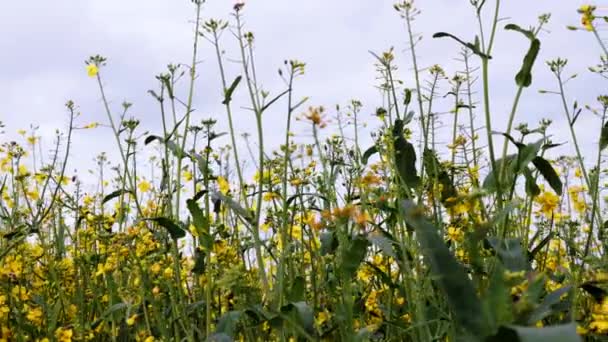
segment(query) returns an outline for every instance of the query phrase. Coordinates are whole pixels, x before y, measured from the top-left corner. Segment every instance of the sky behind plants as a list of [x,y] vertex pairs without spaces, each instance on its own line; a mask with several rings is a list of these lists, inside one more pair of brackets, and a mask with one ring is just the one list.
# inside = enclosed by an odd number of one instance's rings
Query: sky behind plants
[[[146,91],[159,88],[154,77],[164,71],[168,63],[188,63],[191,58],[194,6],[187,0],[131,0],[81,1],[57,0],[52,2],[0,1],[0,116],[9,139],[19,139],[16,131],[36,123],[48,149],[55,129],[65,130],[68,116],[63,105],[69,99],[74,101],[82,114],[77,123],[82,126],[92,122],[107,123],[96,81],[87,77],[83,61],[91,55],[100,54],[108,58],[108,66],[101,70],[108,97],[116,115],[124,100],[133,103],[131,114],[142,121],[142,131],[160,134],[160,115],[155,101]],[[305,1],[249,0],[244,11],[247,29],[256,33],[257,66],[263,88],[277,94],[286,88],[276,72],[285,59],[297,59],[307,63],[306,75],[295,84],[297,97],[310,96],[309,105],[325,105],[333,116],[336,103],[345,106],[352,98],[363,102],[363,119],[373,127],[379,122],[370,114],[381,104],[381,97],[376,88],[374,60],[369,50],[380,53],[394,46],[399,69],[397,76],[409,87],[414,87],[404,24],[392,7],[392,1],[364,0],[309,0]],[[596,106],[594,96],[603,85],[599,77],[586,71],[587,67],[598,62],[599,49],[590,32],[568,31],[565,25],[579,25],[579,16],[575,11],[585,1],[513,0],[503,2],[503,24],[516,23],[523,27],[536,24],[538,15],[549,12],[553,17],[540,37],[543,45],[534,72],[534,83],[524,93],[516,122],[527,121],[533,126],[543,116],[555,121],[550,131],[557,142],[567,142],[569,137],[559,99],[554,96],[538,94],[538,89],[555,89],[556,83],[544,62],[558,56],[570,59],[566,74],[579,73],[568,85],[569,99]],[[463,66],[455,60],[461,49],[454,41],[431,39],[432,33],[439,31],[450,32],[471,41],[478,30],[469,0],[429,0],[416,2],[421,11],[415,23],[415,30],[424,37],[418,46],[418,56],[422,69],[440,63],[449,78]],[[492,113],[497,130],[503,129],[516,89],[514,77],[528,48],[528,41],[519,34],[503,30],[501,25],[491,66]],[[211,117],[218,119],[220,132],[225,126],[219,75],[211,44],[203,41],[195,99],[196,117],[202,119]],[[93,166],[93,157],[102,151],[116,151],[110,129],[100,128],[76,132],[71,169],[87,170]],[[275,148],[283,138],[285,105],[280,104],[265,115],[266,139]],[[599,132],[598,120],[585,111],[577,124],[586,151],[595,151]],[[203,18],[231,19],[232,0],[209,0],[203,10]],[[237,111],[237,131],[252,133],[253,114],[244,109]],[[228,57],[236,57],[236,41],[229,33],[222,39]],[[301,142],[308,139],[308,125],[297,123],[295,130]],[[235,63],[228,68],[228,78],[235,78],[240,71]],[[443,102],[438,108],[449,110],[450,102]],[[445,82],[440,90],[446,94],[449,86]],[[569,147],[565,147],[557,153],[570,153]],[[483,123],[480,112],[478,126]]]

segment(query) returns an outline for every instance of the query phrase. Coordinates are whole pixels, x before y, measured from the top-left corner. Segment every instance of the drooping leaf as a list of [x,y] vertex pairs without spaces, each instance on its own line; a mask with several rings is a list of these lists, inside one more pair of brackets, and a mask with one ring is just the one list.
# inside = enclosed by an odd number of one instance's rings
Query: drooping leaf
[[182,238],[186,236],[185,230],[169,218],[163,217],[157,217],[155,218],[149,218],[146,220],[152,221],[165,228],[168,232],[172,239],[176,240]]
[[342,254],[341,259],[340,266],[345,278],[350,278],[354,276],[361,263],[364,259],[367,253],[367,249],[369,245],[369,240],[364,236],[360,235],[355,237],[350,241],[350,245],[346,251]]
[[446,206],[448,198],[455,198],[458,194],[455,187],[449,174],[443,165],[439,161],[434,150],[426,149],[423,153],[423,159],[425,167],[429,176],[432,180],[436,180],[441,186],[441,202]]
[[394,148],[395,154],[395,161],[399,175],[399,176],[406,186],[413,188],[417,187],[421,180],[417,174],[416,165],[416,153],[413,145],[405,139],[403,132],[404,124],[402,120],[397,119],[393,127]]
[[606,123],[602,128],[601,133],[599,147],[601,152],[602,151],[607,147],[608,147],[608,123]]
[[105,196],[102,200],[102,204],[104,204],[109,201],[120,196],[124,194],[131,194],[132,192],[128,190],[124,189],[118,189]]
[[556,325],[543,328],[539,328],[519,326],[505,326],[501,327],[497,335],[488,340],[492,342],[564,342],[578,342],[582,340],[576,331],[576,323],[570,323],[568,324]]
[[581,285],[581,288],[590,295],[592,296],[597,303],[602,303],[607,296],[608,298],[608,291],[598,286],[598,282],[590,281],[591,282],[586,282]]
[[541,157],[537,156],[532,161],[534,165],[556,193],[561,196],[562,192],[563,185],[559,177],[554,169],[548,161]]
[[226,196],[216,190],[213,194],[213,197],[220,200],[226,204],[228,208],[229,208],[234,212],[240,216],[246,221],[250,223],[253,221],[253,214],[244,208],[237,202],[230,197]]
[[339,243],[336,237],[335,236],[334,232],[324,232],[320,234],[320,239],[321,245],[320,252],[322,256],[329,254],[333,254],[337,248]]
[[365,165],[368,163],[370,157],[375,154],[378,153],[378,150],[376,145],[373,145],[365,151],[362,157],[361,162],[364,166]]
[[235,338],[237,326],[241,317],[243,312],[238,310],[234,311],[230,311],[221,316],[217,324],[215,334],[225,334],[231,338]]
[[534,260],[535,256],[553,239],[554,233],[550,232],[543,240],[529,252],[528,259],[530,262]]
[[492,57],[482,52],[476,39],[476,43],[469,43],[464,41],[457,37],[452,34],[444,32],[438,32],[433,35],[433,38],[441,38],[448,37],[458,42],[464,46],[468,48],[475,54],[483,58],[487,59],[491,59]]
[[539,186],[537,185],[535,180],[530,169],[526,167],[525,169],[524,167],[523,173],[525,177],[525,189],[527,194],[532,197],[535,197],[539,195],[541,191]]
[[211,237],[209,229],[210,227],[208,218],[200,207],[197,203],[195,199],[189,199],[185,202],[187,203],[187,207],[192,217],[192,222],[198,233],[201,234],[201,238],[204,247],[208,250],[212,249],[213,242],[213,238]]
[[156,140],[158,140],[162,142],[164,140],[160,137],[155,135],[150,135],[146,137],[144,141],[144,144],[147,145],[152,142]]
[[532,82],[532,69],[535,62],[538,56],[541,44],[539,39],[537,39],[532,31],[525,30],[514,24],[509,24],[504,28],[508,30],[513,30],[519,32],[523,34],[531,41],[529,50],[524,58],[521,69],[517,74],[515,78],[516,84],[521,87],[529,87]]
[[497,191],[497,175],[499,179],[501,174],[500,170],[504,167],[506,171],[502,175],[504,179],[500,179],[500,184],[511,184],[515,177],[514,170],[516,164],[517,158],[517,154],[512,154],[507,156],[503,159],[496,160],[496,170],[492,169],[488,174],[484,180],[483,184],[483,188],[489,191]]
[[305,293],[306,288],[306,284],[305,279],[301,276],[297,276],[293,281],[289,290],[289,295],[288,297],[289,301],[293,302],[297,302],[304,301],[306,292]]
[[489,285],[486,291],[481,297],[483,301],[483,306],[487,324],[491,327],[490,331],[497,331],[500,325],[511,323],[513,319],[512,301],[511,294],[511,287],[506,284],[504,276],[504,267],[498,263],[493,271],[489,280]]
[[304,301],[296,302],[289,303],[281,308],[281,314],[295,314],[298,323],[306,332],[310,334],[314,333],[314,313],[311,307]]
[[488,242],[495,251],[506,269],[513,272],[524,271],[528,269],[529,267],[526,257],[524,255],[520,239],[502,239],[495,237],[488,237]]
[[235,90],[239,84],[242,78],[242,76],[238,75],[232,83],[224,92],[224,99],[221,103],[225,105],[229,104],[232,99],[232,96]]
[[379,248],[385,255],[394,259],[398,258],[393,248],[393,241],[385,236],[378,232],[373,232],[369,234],[368,233],[367,238],[371,244]]
[[111,315],[121,310],[127,309],[130,305],[126,303],[117,303],[105,310],[99,318],[91,324],[91,328],[94,329],[97,327],[106,319]]
[[[542,302],[530,315],[528,319],[528,324],[532,325],[539,321],[540,321],[553,314],[557,313],[561,311],[558,304],[562,303],[562,296],[568,293],[572,288],[571,284],[560,288],[546,295]],[[570,304],[565,307],[569,308]]]
[[422,252],[426,261],[430,266],[432,276],[445,294],[456,323],[463,328],[472,336],[481,337],[487,334],[484,322],[481,303],[476,293],[473,285],[462,266],[451,253],[438,233],[438,229],[423,217],[422,211],[411,202],[404,200],[403,205],[408,223],[415,228],[417,238],[422,248]]

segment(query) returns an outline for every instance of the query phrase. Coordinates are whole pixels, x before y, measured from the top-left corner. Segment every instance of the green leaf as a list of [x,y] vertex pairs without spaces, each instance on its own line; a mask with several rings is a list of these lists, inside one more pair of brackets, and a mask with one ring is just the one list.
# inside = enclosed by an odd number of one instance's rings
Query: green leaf
[[524,255],[520,239],[515,239],[511,238],[507,239],[502,239],[495,237],[488,237],[487,240],[496,252],[505,268],[510,271],[515,272],[528,270],[529,266],[527,260]]
[[206,253],[201,250],[198,247],[195,251],[195,263],[191,271],[195,274],[200,275],[204,273],[206,265],[205,266],[206,258]]
[[368,239],[364,236],[359,235],[353,238],[348,249],[343,252],[340,265],[345,279],[349,279],[354,276],[359,266],[364,259],[367,253],[367,249],[369,245]]
[[511,287],[505,283],[504,273],[504,269],[501,264],[497,264],[492,273],[486,293],[482,295],[484,311],[487,322],[492,327],[491,331],[497,331],[500,325],[511,323],[513,320],[513,314],[511,292]]
[[606,123],[602,128],[601,133],[599,147],[601,152],[602,151],[607,147],[608,147],[608,123]]
[[433,38],[442,38],[447,37],[451,38],[455,40],[464,46],[468,48],[475,54],[483,58],[487,59],[491,59],[492,57],[484,53],[480,50],[479,45],[477,42],[475,44],[471,43],[465,42],[459,38],[449,33],[443,32],[438,32],[433,35]]
[[241,206],[238,202],[234,201],[231,197],[226,196],[219,192],[215,191],[212,196],[220,200],[226,204],[231,210],[240,216],[246,221],[250,223],[253,222],[253,214]]
[[105,311],[102,314],[99,319],[98,319],[91,324],[91,328],[94,329],[100,325],[107,317],[118,311],[125,309],[127,309],[130,305],[126,303],[118,303],[113,305]]
[[525,177],[525,189],[527,194],[532,197],[535,197],[539,195],[541,191],[539,186],[537,185],[535,180],[530,169],[526,167],[526,168],[523,169],[523,173]]
[[229,88],[225,89],[224,94],[224,99],[221,103],[225,105],[229,104],[232,99],[232,96],[235,90],[239,84],[243,76],[239,76],[235,78],[235,79],[232,83]]
[[306,283],[304,277],[300,276],[297,276],[293,281],[290,288],[290,292],[288,297],[289,301],[295,302],[304,301],[305,299],[305,293]]
[[373,232],[369,234],[368,233],[367,238],[371,244],[379,248],[385,255],[394,259],[398,258],[393,248],[393,241],[379,232]]
[[192,218],[192,222],[195,227],[197,231],[201,236],[204,247],[209,251],[212,247],[213,243],[213,239],[210,234],[209,228],[210,228],[208,217],[207,217],[194,199],[189,199],[185,202],[187,203],[187,207],[191,214]]
[[312,334],[314,333],[314,314],[312,308],[304,301],[289,303],[281,308],[281,314],[296,314],[297,322],[307,333]]
[[145,220],[152,221],[165,228],[169,233],[172,239],[177,240],[186,236],[185,230],[169,218],[163,217],[158,217],[154,218],[149,218]]
[[532,31],[525,30],[514,24],[509,24],[504,28],[508,30],[513,30],[521,33],[525,35],[531,42],[529,50],[524,58],[522,66],[515,79],[518,86],[523,87],[529,87],[532,82],[532,69],[535,62],[538,56],[541,44]]
[[124,194],[131,194],[132,192],[128,190],[124,189],[118,189],[105,196],[102,201],[102,204],[104,204],[109,201],[120,196]]
[[559,177],[556,172],[548,161],[541,157],[539,155],[533,159],[533,163],[537,169],[542,175],[556,193],[561,196],[562,194],[562,190],[563,186],[561,181]]
[[378,150],[376,145],[373,145],[373,146],[367,149],[364,153],[362,157],[361,162],[364,166],[365,165],[368,163],[370,157],[375,154],[378,153]]
[[511,168],[514,168],[517,158],[517,154],[512,154],[507,156],[503,159],[496,160],[496,170],[492,169],[488,174],[484,180],[483,184],[483,188],[489,191],[497,191],[496,174],[500,175],[500,171],[504,163],[505,171],[503,174],[504,179],[500,179],[500,184],[512,184],[514,179],[515,175]]
[[[553,314],[557,313],[561,311],[558,304],[562,303],[561,297],[572,289],[572,285],[567,285],[569,286],[564,286],[550,293],[545,297],[543,301],[530,315],[528,319],[528,324],[532,325],[539,321],[544,319],[548,317]],[[566,306],[569,308],[570,305]]]
[[498,334],[488,341],[505,342],[557,342],[579,342],[581,340],[576,331],[576,323],[570,323],[568,324],[556,325],[543,328],[538,328],[519,326],[504,326],[499,330]]
[[403,128],[404,124],[402,120],[397,119],[393,127],[394,146],[395,156],[395,161],[398,172],[401,179],[407,187],[414,188],[420,184],[420,179],[417,174],[416,165],[416,153],[413,145],[407,141],[403,135]]
[[523,87],[529,87],[532,83],[532,69],[536,59],[537,59],[541,44],[540,40],[536,39],[532,41],[528,52],[524,58],[523,64],[515,79],[518,86]]
[[473,336],[480,337],[485,336],[486,332],[481,304],[474,287],[464,268],[451,253],[438,233],[438,229],[423,217],[422,209],[414,206],[413,202],[404,201],[403,205],[408,223],[415,228],[417,238],[421,246],[425,261],[429,264],[432,276],[445,294],[456,322]]
[[242,315],[242,311],[230,311],[221,316],[217,324],[216,330],[215,334],[225,334],[232,338],[234,338],[236,334],[236,329],[239,321]]
[[406,106],[410,104],[412,96],[412,92],[411,89],[407,88],[406,87],[404,95],[404,99],[403,104]]
[[335,236],[334,232],[324,232],[320,235],[320,239],[321,245],[320,252],[322,256],[329,254],[333,254],[337,248],[339,244],[338,240]]
[[441,201],[445,206],[449,198],[457,197],[458,194],[450,176],[438,159],[435,151],[429,149],[425,149],[423,153],[423,159],[425,167],[430,178],[434,181],[436,180],[441,186]]
[[528,259],[530,262],[534,260],[535,256],[553,239],[554,233],[550,232],[540,243],[529,252]]
[[533,32],[532,31],[523,29],[519,26],[515,24],[508,24],[505,26],[505,30],[511,30],[519,32],[526,36],[528,39],[533,40],[535,39],[535,36]]

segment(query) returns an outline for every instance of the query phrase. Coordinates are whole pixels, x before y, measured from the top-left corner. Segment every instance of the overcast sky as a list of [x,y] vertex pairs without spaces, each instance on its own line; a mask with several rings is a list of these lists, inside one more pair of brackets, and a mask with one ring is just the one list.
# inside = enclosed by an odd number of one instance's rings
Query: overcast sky
[[[143,130],[159,133],[160,113],[147,90],[158,88],[154,76],[164,71],[168,63],[188,63],[191,59],[194,6],[189,0],[19,1],[0,0],[0,120],[6,124],[6,135],[0,139],[17,139],[16,131],[37,124],[47,145],[56,128],[64,131],[67,119],[64,103],[69,99],[74,100],[82,114],[78,124],[94,122],[107,123],[96,82],[85,74],[84,62],[90,55],[99,54],[108,57],[108,65],[102,72],[108,96],[117,114],[123,100],[133,102],[132,114],[143,122]],[[249,0],[244,11],[247,28],[255,33],[258,72],[264,88],[276,94],[285,89],[276,72],[285,59],[298,59],[307,63],[306,75],[296,83],[297,97],[311,96],[310,105],[323,105],[332,110],[336,104],[346,105],[351,98],[363,101],[365,120],[374,123],[370,114],[382,101],[375,87],[374,59],[368,51],[382,52],[394,45],[399,65],[398,77],[413,88],[411,67],[403,22],[392,7],[392,1],[376,0]],[[552,118],[557,124],[552,129],[556,141],[565,142],[570,138],[558,98],[538,94],[538,89],[554,89],[556,84],[544,62],[559,56],[570,59],[568,70],[580,75],[568,85],[570,99],[595,105],[595,97],[606,89],[599,77],[586,72],[587,67],[598,62],[599,48],[589,32],[568,32],[565,25],[577,25],[580,19],[575,10],[585,1],[512,0],[503,2],[504,24],[512,22],[524,27],[537,24],[538,15],[549,12],[553,17],[541,35],[542,47],[534,72],[534,83],[524,94],[516,121],[534,124],[542,117]],[[418,52],[421,68],[441,64],[450,76],[463,67],[455,60],[461,48],[451,40],[431,38],[432,33],[439,31],[451,32],[472,41],[477,29],[473,10],[468,0],[426,0],[416,2],[421,11],[415,23],[415,30],[423,35]],[[504,127],[516,87],[513,79],[530,44],[522,35],[499,29],[491,69],[493,115],[497,131]],[[220,82],[211,44],[205,42],[202,46],[195,101],[195,120],[213,116],[225,127]],[[101,151],[116,151],[110,129],[102,128],[77,132],[71,168],[87,169],[93,166],[92,158]],[[279,109],[266,114],[265,123],[268,141],[275,146],[282,140],[285,122],[284,105],[278,104]],[[599,131],[597,120],[589,113],[584,113],[578,124],[586,151],[595,150]],[[203,18],[231,19],[232,0],[208,0],[203,9]],[[238,110],[237,131],[253,133],[253,118],[250,112]],[[224,35],[223,42],[228,56],[236,57],[235,42],[231,35]],[[304,142],[307,130],[301,122],[294,128]],[[241,71],[232,65],[228,71],[230,80]]]

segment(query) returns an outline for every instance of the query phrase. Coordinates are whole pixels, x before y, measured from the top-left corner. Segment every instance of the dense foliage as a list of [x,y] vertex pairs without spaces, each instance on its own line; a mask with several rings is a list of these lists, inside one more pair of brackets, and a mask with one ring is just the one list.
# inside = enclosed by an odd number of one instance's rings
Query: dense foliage
[[[286,87],[274,95],[260,87],[254,63],[254,35],[243,28],[244,3],[235,4],[231,21],[204,20],[203,0],[193,0],[196,16],[192,64],[169,65],[150,94],[158,104],[163,131],[143,133],[136,118],[130,118],[130,103],[114,109],[106,97],[101,76],[112,71],[103,56],[92,56],[85,70],[98,85],[108,122],[84,125],[74,102],[66,103],[70,126],[58,136],[49,157],[35,131],[21,131],[22,141],[2,143],[0,152],[0,341],[341,341],[600,341],[608,339],[608,274],[606,252],[608,248],[603,150],[608,146],[608,96],[584,107],[569,103],[566,85],[567,60],[558,59],[542,64],[537,58],[549,14],[540,16],[536,26],[526,29],[512,23],[505,25],[498,21],[501,1],[470,0],[483,30],[472,41],[443,32],[435,33],[432,44],[461,45],[462,70],[449,77],[439,65],[422,71],[417,64],[414,19],[419,11],[410,0],[393,5],[406,25],[413,66],[411,71],[398,70],[393,50],[374,55],[384,106],[375,110],[373,119],[381,123],[370,139],[361,132],[367,111],[357,99],[333,112],[294,96],[294,89],[306,66],[297,60],[286,61],[278,73]],[[517,89],[505,132],[493,132],[489,77],[496,30],[508,29],[530,43],[513,83]],[[533,69],[548,67],[555,76],[556,91],[543,91],[562,103],[576,156],[555,157],[559,146],[550,140],[551,121],[515,125],[520,97],[533,83]],[[66,170],[74,130],[108,128],[113,134],[119,159],[111,162],[104,154],[97,157],[96,184],[83,184]],[[219,68],[225,113],[202,119],[193,106],[199,69],[199,45],[207,43],[214,47]],[[594,113],[602,121],[595,134],[599,143],[594,160],[584,159],[574,128],[580,115]],[[595,28],[603,19],[593,5],[580,7],[582,33],[596,35],[602,62],[589,71],[607,78],[608,53]],[[272,153],[263,145],[266,132],[261,119],[270,109],[284,112],[284,145]],[[239,43],[240,75],[227,75],[223,41],[231,37]],[[235,113],[251,121],[256,133],[242,141],[232,125]],[[292,135],[293,125],[305,125],[312,134],[306,139]],[[451,108],[436,108],[437,97],[453,98]],[[406,84],[398,79],[406,71],[414,74],[415,84]],[[452,133],[439,139],[439,120]],[[228,132],[215,131],[219,120],[227,123]],[[234,104],[238,94],[247,99],[247,105]],[[439,93],[440,84],[450,91]]]

